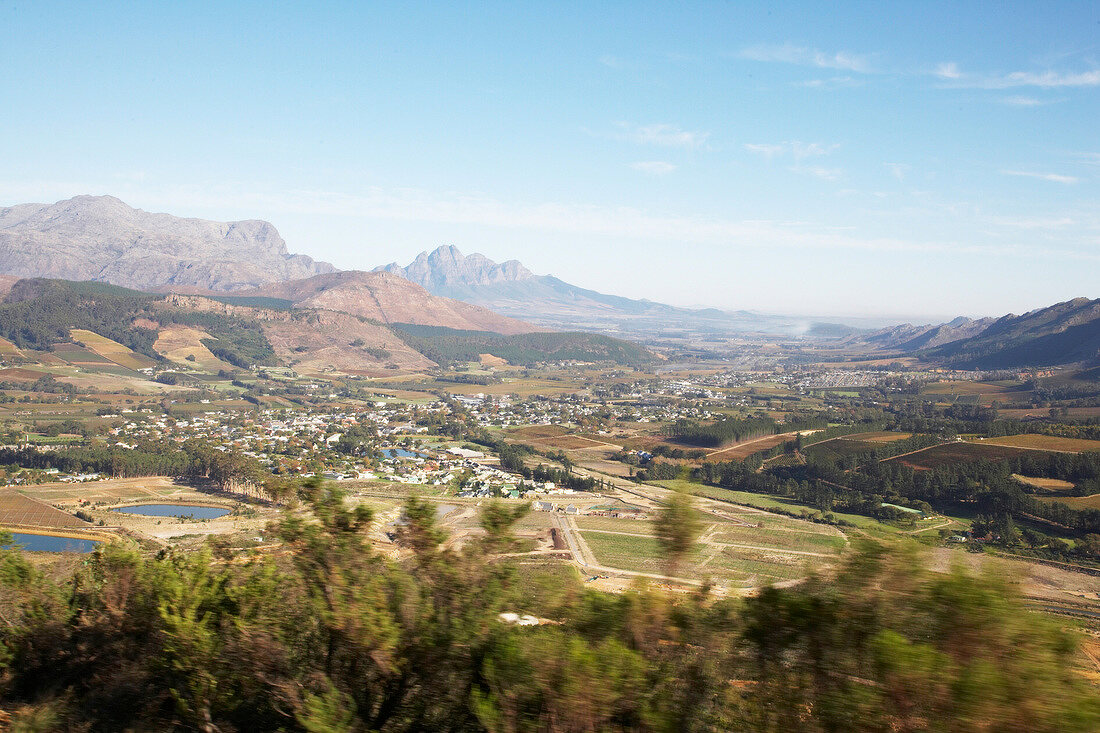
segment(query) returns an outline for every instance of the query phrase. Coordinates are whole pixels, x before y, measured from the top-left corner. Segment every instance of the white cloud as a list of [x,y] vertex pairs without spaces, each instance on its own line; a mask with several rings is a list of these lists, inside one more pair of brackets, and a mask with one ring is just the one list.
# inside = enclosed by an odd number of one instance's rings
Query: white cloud
[[1027,71],[1020,71],[996,75],[962,73],[954,63],[946,63],[938,66],[934,74],[949,83],[953,87],[993,89],[1008,89],[1022,87],[1034,87],[1047,89],[1100,86],[1100,68],[1079,72],[1065,72],[1049,70],[1041,72]]
[[760,44],[742,49],[740,56],[747,59],[765,62],[775,62],[822,68],[837,69],[863,73],[872,72],[868,56],[843,51],[837,52],[823,52],[819,50],[786,43],[779,45]]
[[1044,106],[1053,102],[1038,99],[1033,97],[1021,96],[1004,97],[1000,100],[1003,104],[1020,107],[1029,107]]
[[664,175],[672,172],[676,170],[677,166],[671,163],[663,161],[639,161],[631,164],[631,168],[637,171],[654,175]]
[[751,152],[763,155],[768,158],[783,154],[786,150],[785,144],[754,144],[746,143],[744,145],[745,149]]
[[1067,184],[1073,184],[1077,183],[1081,180],[1074,176],[1052,173],[1010,170],[999,171],[1004,175],[1023,177],[1028,177],[1046,181]]
[[621,131],[619,137],[639,144],[665,147],[698,148],[704,145],[709,136],[710,132],[693,131],[685,130],[674,124],[661,123],[644,125],[634,125],[625,122],[621,122],[616,125]]
[[844,178],[844,170],[837,168],[828,168],[820,166],[792,166],[790,170],[797,173],[801,173],[809,175],[825,181],[836,181]]
[[744,143],[745,150],[770,158],[789,155],[798,161],[808,158],[826,155],[839,148],[839,144],[806,143],[799,141],[786,141],[778,143]]
[[599,63],[613,69],[622,69],[626,67],[625,62],[620,58],[609,54],[605,54],[598,59]]
[[960,78],[961,74],[956,63],[954,62],[945,62],[939,64],[934,72],[938,76],[945,79],[956,79]]
[[795,86],[816,89],[821,89],[826,90],[857,86],[863,83],[850,76],[835,76],[830,78],[820,79],[814,79],[796,82],[792,83]]

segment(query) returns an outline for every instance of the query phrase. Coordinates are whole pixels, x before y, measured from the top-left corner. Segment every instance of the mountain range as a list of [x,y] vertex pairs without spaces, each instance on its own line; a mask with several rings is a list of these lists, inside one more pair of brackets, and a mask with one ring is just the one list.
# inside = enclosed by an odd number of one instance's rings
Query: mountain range
[[238,303],[281,303],[288,308],[341,313],[367,322],[515,336],[549,330],[585,331],[643,339],[677,337],[705,342],[756,336],[816,339],[884,355],[914,355],[927,362],[969,368],[1010,368],[1096,361],[1100,348],[1100,302],[1081,298],[1023,314],[981,319],[958,318],[942,324],[901,324],[871,331],[812,319],[706,308],[694,309],[612,295],[576,286],[550,275],[536,275],[516,259],[498,263],[480,254],[464,255],[453,245],[422,253],[405,267],[393,262],[372,272],[346,271],[289,251],[273,225],[264,221],[216,222],[141,211],[111,196],[79,196],[52,204],[23,204],[0,209],[0,279],[6,288],[20,278],[42,277],[73,281],[97,281],[139,290],[207,296],[215,300],[230,293]]
[[375,269],[405,277],[436,295],[463,300],[524,321],[555,329],[596,331],[631,336],[671,336],[694,335],[727,336],[749,333],[796,335],[808,332],[814,326],[809,320],[742,311],[730,312],[712,308],[692,309],[607,294],[569,284],[551,275],[537,276],[516,260],[497,263],[479,254],[463,255],[455,246],[447,245],[430,252],[422,252],[406,267],[394,262]]

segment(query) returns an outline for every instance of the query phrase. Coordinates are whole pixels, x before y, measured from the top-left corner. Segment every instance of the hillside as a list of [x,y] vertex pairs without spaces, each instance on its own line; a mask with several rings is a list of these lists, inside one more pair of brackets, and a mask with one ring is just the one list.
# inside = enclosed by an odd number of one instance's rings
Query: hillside
[[[332,307],[351,302],[365,282],[400,280],[387,274],[342,273],[337,282],[292,284],[273,295],[215,296],[145,293],[107,284],[40,279],[20,279],[0,305],[0,339],[9,346],[5,355],[19,362],[60,359],[61,363],[88,365],[111,363],[132,371],[169,365],[210,372],[268,366],[288,366],[305,372],[333,372],[378,376],[398,371],[420,372],[461,361],[478,361],[482,354],[492,354],[517,365],[560,360],[609,361],[626,364],[648,363],[655,357],[635,344],[596,334],[528,332],[505,334],[479,329],[461,329],[405,323],[385,323],[360,314],[338,311]],[[426,296],[425,312],[434,319],[448,303],[403,280],[398,288],[381,287],[366,291],[377,309],[412,289],[422,297],[385,312],[410,314]],[[467,311],[499,326],[499,317],[466,304]]]
[[281,310],[243,306],[199,296],[169,295],[165,302],[173,309],[211,313],[231,318],[249,319],[255,322],[272,348],[280,362],[300,370],[377,374],[394,368],[406,371],[421,371],[433,368],[437,365],[410,346],[390,328],[360,316],[320,309]]
[[332,265],[288,253],[286,244],[271,223],[256,220],[217,222],[141,211],[111,196],[79,196],[52,204],[25,204],[0,209],[0,273],[22,277],[43,277],[79,281],[99,281],[141,290],[167,285],[224,291],[252,288],[268,283],[335,271]]
[[637,344],[598,334],[569,332],[533,333],[510,335],[406,324],[395,324],[395,329],[408,343],[433,361],[443,365],[464,362],[476,362],[487,354],[517,365],[530,365],[547,361],[612,361],[619,364],[636,365],[649,364],[656,360],[653,354]]
[[386,323],[407,323],[464,330],[487,331],[504,334],[515,334],[545,330],[536,326],[495,313],[485,308],[449,298],[434,296],[423,288],[403,278],[382,272],[343,271],[304,279],[272,284],[257,289],[234,294],[239,296],[275,298],[289,301],[297,308],[317,308],[348,313]]
[[1052,366],[1095,359],[1100,351],[1100,300],[1079,298],[1019,315],[1009,314],[993,322],[977,335],[923,351],[921,355],[928,359],[960,367],[993,369],[1032,366]]

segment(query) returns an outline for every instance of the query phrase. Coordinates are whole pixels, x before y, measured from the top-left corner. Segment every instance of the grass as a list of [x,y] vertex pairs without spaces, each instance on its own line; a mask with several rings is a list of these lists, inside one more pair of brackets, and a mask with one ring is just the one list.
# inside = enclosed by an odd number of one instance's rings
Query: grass
[[887,431],[877,431],[841,436],[843,440],[870,442],[875,443],[887,443],[905,439],[912,437],[912,433],[906,433]]
[[84,344],[86,348],[107,359],[127,369],[137,370],[153,366],[155,362],[147,356],[135,353],[127,347],[91,331],[79,329],[74,329],[69,333],[72,339]]
[[[656,482],[656,484],[667,488],[685,490],[697,495],[766,510],[777,510],[810,516],[822,514],[819,510],[785,497],[733,490],[699,484],[682,480]],[[871,517],[840,512],[831,512],[836,519],[846,521],[859,528],[896,535],[901,530],[897,527],[879,522]]]
[[622,519],[594,516],[578,516],[576,520],[577,526],[582,530],[599,530],[621,532],[642,535],[651,535],[655,532],[653,522],[644,520]]
[[844,538],[838,535],[828,535],[818,532],[805,532],[788,530],[769,529],[766,523],[764,528],[751,528],[732,525],[722,528],[712,536],[713,540],[720,543],[765,546],[801,552],[813,552],[827,554],[841,553],[846,544]]
[[[1037,499],[1048,502],[1057,502],[1065,504],[1073,509],[1091,509],[1100,510],[1100,493],[1085,497],[1036,496]],[[1044,531],[1049,531],[1049,529],[1044,529]]]
[[1070,452],[1075,453],[1100,451],[1100,441],[1096,440],[1080,439],[1046,435],[1032,434],[1020,434],[1020,435],[986,438],[981,441],[981,445],[994,445],[1060,452]]
[[655,538],[613,534],[597,531],[585,531],[581,533],[599,563],[604,566],[639,572],[660,573],[664,571],[661,548]]
[[1062,480],[1049,478],[1029,477],[1013,474],[1012,477],[1021,482],[1035,488],[1050,492],[1062,492],[1072,490],[1075,485],[1070,482]]

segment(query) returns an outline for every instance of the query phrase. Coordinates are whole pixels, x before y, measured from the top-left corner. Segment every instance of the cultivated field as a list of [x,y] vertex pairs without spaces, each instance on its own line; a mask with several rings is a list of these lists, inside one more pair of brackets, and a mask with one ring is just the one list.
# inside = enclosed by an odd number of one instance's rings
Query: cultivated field
[[1032,434],[1021,434],[1017,435],[980,439],[983,445],[996,445],[1057,452],[1070,452],[1075,453],[1100,451],[1100,441],[1084,439],[1067,438],[1055,436]]
[[1065,504],[1073,509],[1089,509],[1100,510],[1100,493],[1085,497],[1042,496],[1037,496],[1036,498],[1043,501],[1052,502],[1057,502]]
[[[186,326],[169,326],[160,331],[157,339],[153,345],[153,349],[167,358],[182,364],[193,364],[205,370],[216,372],[223,369],[234,370],[232,366],[219,359],[202,343],[202,339],[209,339],[210,335],[204,331]],[[193,362],[188,360],[189,355],[195,357]]]
[[78,329],[73,329],[70,333],[71,338],[84,344],[87,348],[100,356],[128,369],[137,370],[153,366],[155,362],[147,356],[134,352],[127,347],[112,340],[90,331]]
[[1075,485],[1070,482],[1062,480],[1050,478],[1028,477],[1016,474],[1012,476],[1019,481],[1035,488],[1051,492],[1065,492],[1073,489]]
[[808,456],[822,456],[834,459],[850,456],[866,454],[882,443],[866,442],[848,439],[836,438],[809,445],[801,451]]
[[1022,455],[1025,449],[981,443],[956,442],[929,448],[913,453],[891,458],[886,462],[897,462],[918,469],[929,469],[961,462],[970,462],[984,460],[1003,460]]
[[860,433],[844,436],[838,439],[853,441],[857,441],[877,443],[888,443],[913,437],[911,433],[906,433],[886,431]]
[[18,525],[51,528],[86,528],[92,526],[87,523],[66,512],[17,492],[13,489],[0,490],[0,525],[7,526]]
[[43,501],[64,506],[76,506],[82,503],[111,506],[118,504],[155,500],[160,503],[209,501],[211,497],[190,486],[167,477],[141,477],[112,479],[80,483],[70,483],[56,482],[27,486],[24,491],[30,496]]
[[767,450],[793,438],[793,434],[779,434],[766,436],[741,442],[735,445],[708,454],[708,460],[719,461],[741,460],[753,454]]
[[942,381],[927,384],[922,390],[923,394],[938,395],[1001,395],[1016,391],[1016,388],[1001,384],[967,381]]

